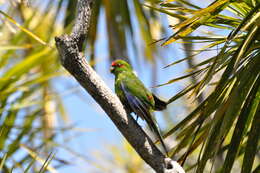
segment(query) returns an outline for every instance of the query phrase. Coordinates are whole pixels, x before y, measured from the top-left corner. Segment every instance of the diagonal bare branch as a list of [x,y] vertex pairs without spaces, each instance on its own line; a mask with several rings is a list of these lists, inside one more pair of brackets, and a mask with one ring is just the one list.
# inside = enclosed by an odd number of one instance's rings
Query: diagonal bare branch
[[127,114],[123,106],[118,98],[104,82],[101,78],[91,67],[87,62],[82,52],[83,43],[86,37],[90,21],[92,0],[79,0],[78,5],[78,13],[75,25],[73,31],[70,35],[65,35],[55,38],[57,48],[61,58],[61,62],[64,68],[68,70],[80,84],[95,100],[102,108],[114,123],[118,129],[142,158],[149,165],[158,173],[184,173],[184,170],[180,167],[178,163],[168,158],[157,148],[149,137],[136,122],[131,115]]

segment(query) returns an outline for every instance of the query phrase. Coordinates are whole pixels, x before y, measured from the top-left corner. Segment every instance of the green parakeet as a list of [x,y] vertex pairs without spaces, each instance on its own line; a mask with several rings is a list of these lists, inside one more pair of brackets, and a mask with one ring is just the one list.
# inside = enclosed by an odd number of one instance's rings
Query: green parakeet
[[151,130],[154,132],[159,139],[167,155],[167,150],[154,119],[150,111],[157,110],[161,110],[166,109],[167,103],[161,100],[149,91],[144,85],[138,78],[133,71],[132,67],[126,62],[122,60],[117,60],[112,62],[110,70],[115,76],[115,91],[120,100],[129,114],[133,112],[139,117],[146,121]]

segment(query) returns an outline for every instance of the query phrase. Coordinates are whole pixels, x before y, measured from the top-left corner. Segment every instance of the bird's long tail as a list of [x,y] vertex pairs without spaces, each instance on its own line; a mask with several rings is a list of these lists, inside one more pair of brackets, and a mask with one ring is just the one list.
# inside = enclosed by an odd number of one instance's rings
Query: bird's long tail
[[155,123],[153,119],[151,118],[152,116],[150,112],[149,111],[149,115],[145,117],[144,118],[148,125],[150,129],[154,132],[158,139],[160,141],[163,148],[167,156],[168,156],[168,151],[166,146],[163,140],[163,138],[160,132],[159,128]]

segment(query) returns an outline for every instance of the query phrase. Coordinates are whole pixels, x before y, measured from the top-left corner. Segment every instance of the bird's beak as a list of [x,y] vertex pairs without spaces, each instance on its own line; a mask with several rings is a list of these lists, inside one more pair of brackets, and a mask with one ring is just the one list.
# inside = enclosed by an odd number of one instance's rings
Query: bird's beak
[[112,65],[110,68],[110,72],[113,73],[115,69]]
[[114,62],[111,63],[110,72],[113,73],[114,73],[115,68],[117,64]]

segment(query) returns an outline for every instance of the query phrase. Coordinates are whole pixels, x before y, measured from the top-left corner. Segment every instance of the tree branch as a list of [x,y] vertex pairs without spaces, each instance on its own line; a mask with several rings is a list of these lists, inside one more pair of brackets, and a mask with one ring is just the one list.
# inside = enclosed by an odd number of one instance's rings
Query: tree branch
[[133,118],[131,115],[127,114],[123,106],[118,98],[110,89],[104,82],[101,78],[91,67],[87,62],[81,51],[82,51],[83,43],[86,37],[86,35],[90,21],[92,2],[92,0],[79,0],[78,5],[78,13],[76,22],[72,32],[70,35],[65,35],[55,38],[57,48],[61,58],[61,62],[64,68],[71,73],[80,84],[95,100],[102,108],[110,118],[119,130],[137,152],[143,160],[153,168],[156,172],[161,173],[184,173],[183,169],[179,166],[177,162],[173,161],[169,158],[166,158],[161,152],[155,145]]

